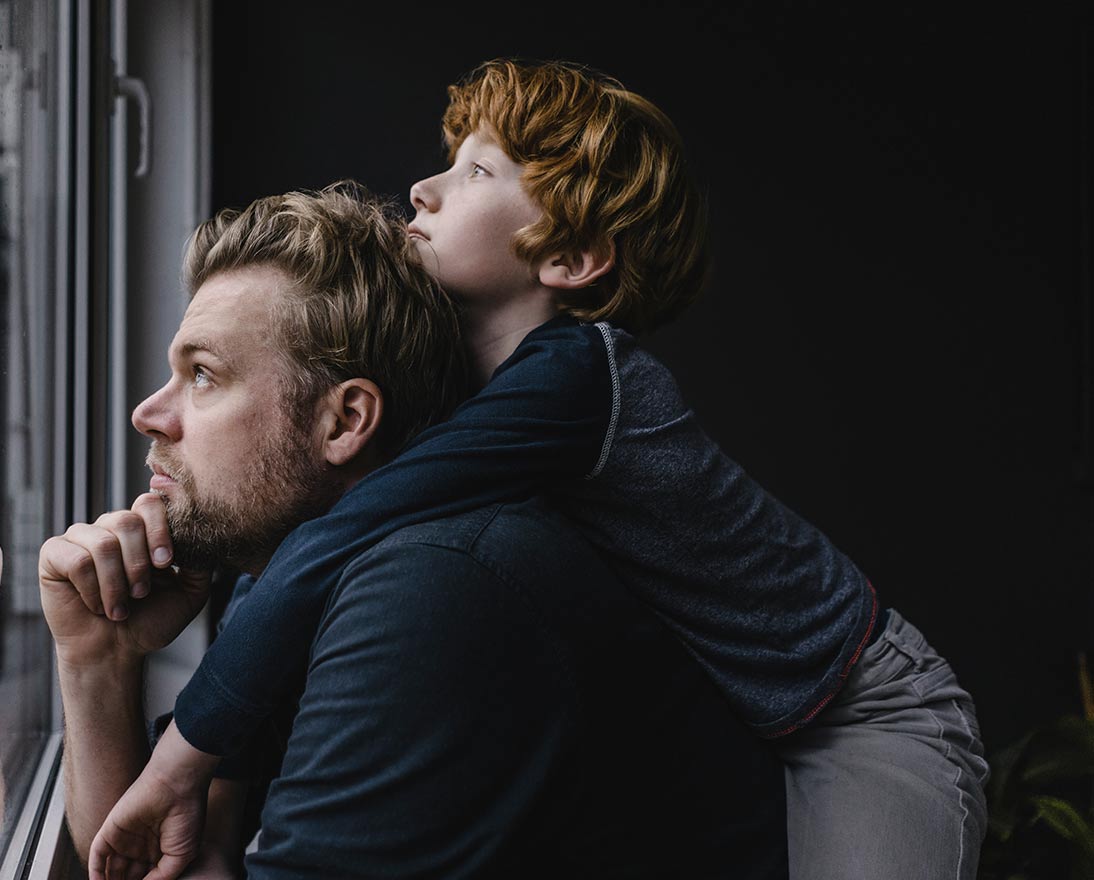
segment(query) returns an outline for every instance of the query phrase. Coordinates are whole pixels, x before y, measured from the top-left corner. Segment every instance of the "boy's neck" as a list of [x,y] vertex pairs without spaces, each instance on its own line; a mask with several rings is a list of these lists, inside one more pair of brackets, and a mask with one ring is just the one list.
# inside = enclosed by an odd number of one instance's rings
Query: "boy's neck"
[[501,304],[462,302],[461,321],[465,345],[475,386],[479,388],[485,386],[498,366],[509,357],[528,333],[545,322],[557,316],[558,312],[553,296],[545,295]]

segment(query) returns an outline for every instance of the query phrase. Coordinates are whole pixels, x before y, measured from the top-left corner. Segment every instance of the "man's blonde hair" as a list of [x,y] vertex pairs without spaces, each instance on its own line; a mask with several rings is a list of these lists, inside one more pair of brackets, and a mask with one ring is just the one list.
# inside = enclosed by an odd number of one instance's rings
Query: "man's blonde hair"
[[274,305],[277,340],[286,357],[288,402],[298,416],[306,414],[322,394],[341,381],[358,377],[373,380],[384,394],[384,411],[377,442],[381,451],[393,455],[420,430],[446,417],[466,393],[466,373],[455,306],[413,256],[407,242],[404,219],[394,206],[377,199],[353,181],[339,181],[319,191],[297,191],[256,200],[243,210],[226,209],[199,226],[191,238],[184,263],[184,283],[191,298],[206,280],[219,273],[256,265],[273,266],[286,274],[293,284]]
[[525,166],[521,182],[545,216],[517,233],[513,242],[515,254],[528,263],[558,252],[615,250],[615,268],[598,282],[560,300],[564,309],[584,321],[609,320],[635,332],[648,331],[674,317],[699,295],[708,265],[706,207],[687,169],[680,135],[670,120],[650,101],[624,88],[618,81],[573,64],[499,59],[484,63],[448,88],[449,104],[442,123],[451,162],[464,139],[477,130],[495,139],[511,159]]

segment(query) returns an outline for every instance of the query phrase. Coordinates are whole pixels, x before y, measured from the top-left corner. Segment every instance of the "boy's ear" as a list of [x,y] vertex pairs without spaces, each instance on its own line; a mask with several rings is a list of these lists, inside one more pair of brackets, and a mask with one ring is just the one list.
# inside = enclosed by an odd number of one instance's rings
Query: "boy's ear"
[[610,241],[603,246],[594,249],[563,253],[556,253],[545,258],[538,266],[537,275],[540,283],[548,287],[565,290],[574,290],[589,286],[613,268],[615,263],[615,251],[614,242]]
[[381,422],[383,407],[383,396],[378,386],[368,379],[356,378],[344,381],[333,388],[323,399],[318,421],[322,431],[322,451],[327,462],[335,467],[352,463],[364,452],[369,443],[375,436]]

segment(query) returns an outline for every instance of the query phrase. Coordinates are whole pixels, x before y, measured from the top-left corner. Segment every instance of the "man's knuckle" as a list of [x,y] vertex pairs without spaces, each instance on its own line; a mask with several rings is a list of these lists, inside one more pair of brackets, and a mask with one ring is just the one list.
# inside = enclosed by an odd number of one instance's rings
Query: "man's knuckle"
[[143,532],[144,524],[143,519],[137,514],[131,511],[118,512],[114,527],[114,531],[121,532],[127,534]]
[[130,510],[119,510],[102,514],[95,521],[94,526],[107,530],[128,532],[140,527],[141,517]]
[[59,536],[52,536],[45,541],[40,549],[39,560],[55,555],[61,544],[66,543],[65,539]]
[[88,542],[89,548],[93,555],[108,555],[117,552],[119,548],[119,541],[115,535],[105,531],[91,537]]
[[92,555],[87,550],[82,550],[73,556],[69,563],[68,568],[70,576],[83,579],[89,577],[95,573],[95,564]]

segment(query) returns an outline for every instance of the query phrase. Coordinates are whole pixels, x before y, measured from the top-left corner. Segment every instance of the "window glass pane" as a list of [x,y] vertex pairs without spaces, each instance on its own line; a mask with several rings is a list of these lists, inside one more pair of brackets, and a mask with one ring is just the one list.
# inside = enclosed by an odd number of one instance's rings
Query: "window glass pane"
[[56,4],[39,0],[0,0],[0,505],[0,545],[3,551],[3,570],[0,579],[0,809],[0,853],[4,850],[20,811],[43,744],[51,726],[51,644],[40,614],[36,577],[38,549],[47,532],[54,441],[51,418],[54,409],[53,352],[67,340],[56,338],[53,318],[58,300],[56,186],[58,145]]

